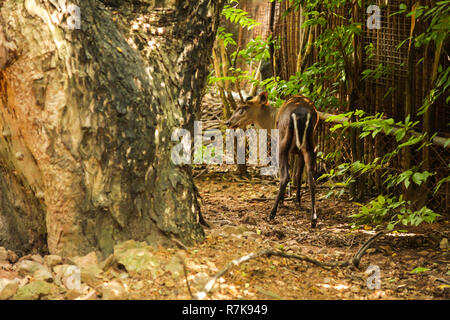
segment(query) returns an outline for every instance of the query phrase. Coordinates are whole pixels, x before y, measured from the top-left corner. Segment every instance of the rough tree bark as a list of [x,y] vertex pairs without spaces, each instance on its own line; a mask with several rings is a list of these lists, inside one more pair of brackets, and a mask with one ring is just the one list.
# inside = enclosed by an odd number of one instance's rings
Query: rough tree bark
[[198,109],[207,74],[207,67],[217,25],[222,0],[161,0],[121,1],[71,0],[67,2],[79,6],[81,14],[81,29],[69,30],[65,24],[68,14],[62,14],[62,20],[51,19],[55,12],[65,13],[58,0],[0,0],[0,245],[23,253],[36,250],[71,256],[99,249],[105,255],[112,252],[114,244],[122,240],[133,239],[158,244],[167,243],[169,237],[174,237],[187,245],[203,240],[204,233],[199,223],[200,211],[190,168],[173,165],[170,159],[172,131],[176,128],[193,128],[194,114]]

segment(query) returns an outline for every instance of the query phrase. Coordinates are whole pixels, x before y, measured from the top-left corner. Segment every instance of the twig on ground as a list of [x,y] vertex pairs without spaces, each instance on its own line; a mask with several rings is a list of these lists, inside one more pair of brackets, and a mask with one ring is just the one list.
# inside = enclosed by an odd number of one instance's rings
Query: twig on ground
[[194,297],[191,290],[189,282],[187,275],[187,269],[185,264],[184,261],[182,261],[184,274],[187,287],[188,291],[192,300]]
[[203,290],[195,294],[193,298],[199,300],[203,300],[212,289],[216,281],[223,275],[230,270],[233,266],[237,266],[242,263],[259,257],[266,256],[268,257],[275,256],[292,259],[295,259],[308,262],[328,270],[334,267],[344,267],[352,265],[358,267],[361,259],[364,253],[377,238],[386,233],[384,231],[380,231],[366,241],[351,259],[344,261],[322,262],[305,255],[291,254],[281,251],[277,251],[269,249],[264,249],[231,261],[210,280],[208,281]]
[[[243,200],[249,202],[254,201],[269,201],[269,200],[271,201],[276,199],[275,197],[271,197],[269,198],[255,198],[245,199]],[[290,201],[294,200],[294,197],[288,197],[283,199],[285,200],[283,201]]]
[[449,285],[450,285],[450,281],[447,280],[442,278],[436,278],[435,281],[441,282],[446,284]]
[[170,235],[169,238],[172,241],[176,244],[181,248],[182,248],[182,249],[187,251],[188,249],[183,243],[174,237],[175,236]]

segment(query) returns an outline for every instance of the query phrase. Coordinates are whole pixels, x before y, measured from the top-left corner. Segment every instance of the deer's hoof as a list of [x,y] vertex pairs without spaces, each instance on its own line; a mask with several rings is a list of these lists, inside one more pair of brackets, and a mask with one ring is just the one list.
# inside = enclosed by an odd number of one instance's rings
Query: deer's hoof
[[314,228],[316,227],[317,221],[318,220],[312,220],[311,223],[311,227]]
[[269,216],[269,221],[274,220],[274,219],[276,215],[276,213],[271,213]]

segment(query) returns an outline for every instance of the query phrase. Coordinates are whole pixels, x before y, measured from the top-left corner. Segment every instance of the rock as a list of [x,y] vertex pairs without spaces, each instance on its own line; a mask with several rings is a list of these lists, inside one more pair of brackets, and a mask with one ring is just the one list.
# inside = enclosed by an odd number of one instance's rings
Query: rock
[[12,265],[8,262],[10,261],[1,261],[0,259],[0,278],[3,278],[2,273],[2,271],[11,271],[12,269]]
[[164,285],[165,286],[168,288],[172,288],[175,287],[176,284],[175,283],[172,279],[168,278],[170,279],[165,280]]
[[210,234],[211,237],[214,238],[222,237],[223,238],[227,236],[228,234],[221,229],[213,229]]
[[141,280],[139,281],[134,284],[133,285],[133,289],[135,290],[139,290],[143,289],[145,284],[144,285],[144,281]]
[[19,258],[16,253],[10,250],[7,251],[8,254],[8,258],[7,258],[11,263],[15,263],[17,262]]
[[170,272],[173,278],[177,278],[181,275],[183,274],[183,265],[180,261],[180,258],[176,256],[172,256],[172,257],[169,263],[164,266],[165,270]]
[[257,221],[255,217],[254,217],[249,214],[248,214],[244,216],[241,220],[242,223],[252,225],[257,225]]
[[129,274],[125,272],[123,272],[119,274],[118,278],[122,280],[125,280],[129,278]]
[[448,240],[447,238],[443,238],[440,242],[440,249],[444,250],[448,250],[449,249],[449,245]]
[[8,258],[8,250],[7,252],[6,248],[2,247],[0,247],[0,261],[6,261]]
[[44,260],[42,256],[38,254],[34,254],[36,255],[31,255],[30,260],[34,261],[40,264],[44,264]]
[[102,300],[124,300],[128,299],[128,292],[126,288],[120,283],[116,281],[112,281],[108,283],[103,283],[101,287],[102,296]]
[[141,272],[145,270],[150,270],[155,278],[160,266],[159,260],[151,254],[151,247],[144,242],[139,243],[132,240],[130,240],[114,247],[114,256],[116,260],[119,264],[123,265],[128,272]]
[[109,269],[114,266],[115,262],[114,255],[112,254],[110,254],[106,259],[99,264],[99,266],[103,271],[107,271]]
[[74,300],[82,295],[82,292],[80,290],[74,289],[70,289],[72,290],[68,290],[65,294],[65,298],[69,300]]
[[35,280],[42,280],[46,281],[51,282],[53,281],[53,277],[49,269],[45,266],[37,262],[29,260],[21,260],[16,266],[18,271],[20,275],[24,276],[28,275],[32,276]]
[[426,250],[424,250],[417,252],[417,254],[418,256],[425,257],[429,255],[430,253],[430,252]]
[[38,280],[25,285],[17,290],[17,292],[12,299],[17,300],[38,300],[44,296],[49,295],[58,291],[55,285],[42,280]]
[[66,287],[69,290],[81,290],[81,269],[75,265],[70,265],[64,264],[62,265],[58,265],[53,268],[55,275],[55,284]]
[[48,255],[44,257],[44,261],[47,266],[51,268],[52,268],[57,265],[59,265],[63,263],[62,257],[61,257],[57,255]]
[[223,231],[228,235],[234,234],[238,235],[244,233],[238,227],[230,225],[227,225],[223,227],[222,230]]
[[242,235],[246,238],[253,240],[255,240],[260,237],[254,232],[252,231],[245,231]]
[[9,280],[11,279],[0,279],[0,300],[5,300],[10,298],[14,296],[16,293],[20,283],[20,279],[15,279]]
[[203,289],[209,280],[209,276],[205,273],[204,272],[200,272],[195,275],[192,281],[192,285],[199,290],[203,290]]
[[331,283],[331,279],[327,277],[326,276],[323,280],[323,283],[327,284]]
[[231,234],[229,238],[229,239],[234,240],[242,240],[242,235],[240,234]]
[[70,259],[79,269],[81,273],[81,280],[90,286],[95,287],[99,285],[104,281],[101,274],[103,271],[99,266],[98,260],[95,252],[91,252],[85,256],[79,257],[74,257]]
[[69,300],[74,300],[78,298],[83,295],[85,295],[89,292],[90,288],[90,287],[85,284],[82,284],[79,288],[75,289],[70,289],[65,293],[65,297]]
[[350,292],[357,293],[361,291],[359,287],[360,286],[354,285],[353,285],[350,290],[352,291]]

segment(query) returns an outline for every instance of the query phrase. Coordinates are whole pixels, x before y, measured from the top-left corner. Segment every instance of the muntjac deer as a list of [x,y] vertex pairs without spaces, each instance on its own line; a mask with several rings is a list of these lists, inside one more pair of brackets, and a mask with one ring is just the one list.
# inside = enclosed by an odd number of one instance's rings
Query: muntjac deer
[[279,129],[279,137],[280,188],[273,207],[269,216],[271,220],[275,218],[279,202],[283,199],[285,190],[289,180],[289,153],[299,157],[296,175],[297,188],[296,193],[296,200],[300,207],[301,195],[300,191],[302,174],[305,164],[306,164],[307,174],[311,197],[311,219],[312,227],[315,227],[317,222],[317,216],[315,204],[315,186],[314,175],[316,156],[314,141],[314,135],[318,122],[318,115],[316,110],[312,101],[306,97],[299,95],[294,96],[286,100],[282,107],[278,109],[269,105],[267,93],[264,92],[257,96],[247,98],[244,104],[237,109],[226,123],[227,126],[233,129],[238,128],[245,128],[247,125],[254,124],[263,129]]

